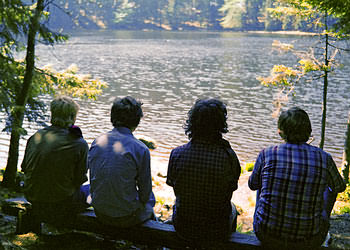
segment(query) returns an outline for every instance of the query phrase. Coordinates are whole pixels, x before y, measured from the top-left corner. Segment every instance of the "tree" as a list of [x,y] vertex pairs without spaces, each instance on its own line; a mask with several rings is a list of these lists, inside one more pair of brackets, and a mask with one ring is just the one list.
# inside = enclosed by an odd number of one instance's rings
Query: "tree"
[[260,0],[245,0],[245,9],[244,13],[242,17],[242,24],[245,29],[254,30],[259,30],[263,29],[263,23],[259,20],[262,18],[263,14],[262,15],[264,1]]
[[[317,0],[307,0],[310,4],[337,17],[337,21],[333,29],[336,32],[346,35],[350,35],[350,1],[343,1],[331,0],[327,1]],[[350,152],[350,111],[349,114],[349,118],[347,123],[347,127],[345,144],[343,158],[343,175],[347,183],[349,184]]]
[[227,28],[233,28],[240,29],[242,26],[242,19],[243,7],[240,0],[225,0],[225,1],[224,5],[218,10],[225,16],[221,19],[221,23],[222,27]]
[[344,150],[343,155],[343,175],[346,182],[346,183],[350,183],[349,180],[350,161],[350,111],[348,120],[347,125],[346,137]]
[[336,57],[338,54],[340,48],[335,44],[339,41],[341,34],[330,33],[328,24],[330,16],[327,11],[320,13],[318,8],[311,5],[307,1],[295,0],[282,0],[286,7],[274,9],[271,13],[281,16],[281,12],[285,13],[287,11],[304,19],[306,18],[314,20],[324,29],[319,35],[320,38],[315,45],[304,51],[297,51],[290,45],[282,44],[276,41],[273,45],[283,50],[290,51],[292,50],[299,59],[299,65],[295,68],[282,65],[275,65],[272,70],[271,76],[258,78],[261,82],[263,84],[267,86],[279,86],[282,90],[280,93],[284,92],[286,96],[294,91],[295,84],[303,80],[313,81],[319,79],[323,79],[323,92],[322,115],[321,134],[320,147],[323,148],[325,140],[327,101],[327,97],[329,78],[329,73],[333,71],[337,67]]
[[[90,97],[95,97],[105,85],[98,81],[93,81],[87,78],[79,78],[72,69],[65,74],[59,73],[49,69],[37,69],[35,66],[35,47],[37,39],[47,44],[53,44],[57,42],[66,40],[68,38],[50,30],[44,25],[49,15],[45,10],[52,1],[38,0],[34,5],[25,5],[21,0],[0,0],[0,26],[1,30],[0,35],[0,40],[2,44],[0,55],[0,61],[2,70],[4,74],[0,76],[1,88],[0,103],[0,110],[4,110],[8,115],[7,124],[6,129],[11,132],[10,144],[7,164],[3,180],[2,185],[6,187],[14,187],[17,170],[19,141],[21,136],[26,132],[22,127],[23,121],[25,116],[30,120],[36,120],[40,115],[40,111],[45,111],[45,106],[37,97],[42,94],[48,93],[53,94],[57,91],[62,90],[64,86],[68,87],[66,91],[76,95],[84,95]],[[26,55],[24,63],[14,59],[13,52],[26,48]],[[24,37],[27,40],[26,45],[21,43]],[[79,91],[75,91],[77,87],[81,87]]]
[[[334,0],[330,0],[326,1],[322,0],[304,0],[306,2],[312,6],[322,11],[323,12],[327,12],[337,18],[336,25],[335,23],[334,29],[343,34],[350,34],[350,1],[344,0],[345,1]],[[299,2],[303,2],[303,0],[301,0],[297,1]]]
[[280,21],[282,31],[283,30],[293,30],[314,31],[319,32],[319,28],[318,23],[319,18],[318,11],[316,11],[307,3],[298,3],[301,5],[297,6],[294,0],[290,1],[280,0],[276,0],[273,4],[266,8],[267,14],[271,18],[275,20]]

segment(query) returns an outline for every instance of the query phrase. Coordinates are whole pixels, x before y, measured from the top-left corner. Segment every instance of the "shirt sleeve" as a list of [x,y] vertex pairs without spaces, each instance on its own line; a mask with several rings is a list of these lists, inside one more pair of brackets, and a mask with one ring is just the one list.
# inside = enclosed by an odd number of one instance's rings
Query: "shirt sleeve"
[[229,154],[230,160],[230,165],[229,172],[225,174],[229,179],[230,186],[232,187],[232,191],[234,191],[238,189],[238,182],[241,172],[241,168],[240,163],[237,156],[234,151],[230,148],[227,148]]
[[260,152],[255,163],[253,171],[248,181],[248,185],[251,190],[257,190],[261,188],[261,170],[263,166],[264,162],[263,156],[264,156],[263,152],[264,151]]
[[170,156],[168,165],[167,176],[166,184],[172,187],[174,187],[175,183],[175,175],[176,177],[175,169],[176,171],[174,164],[174,150],[172,150]]
[[21,164],[21,171],[24,172],[25,172],[27,168],[27,164],[29,152],[31,138],[29,138],[27,142],[25,152],[24,157]]
[[87,144],[85,140],[84,139],[79,148],[80,152],[79,153],[79,159],[77,160],[77,164],[74,171],[74,184],[78,187],[88,180],[87,177],[88,157],[88,153],[89,149]]
[[338,170],[334,161],[330,155],[329,154],[327,161],[328,177],[327,181],[329,186],[332,190],[334,192],[338,193],[343,192],[346,188],[345,182],[344,181]]
[[152,179],[151,175],[150,158],[150,154],[148,149],[145,149],[142,160],[140,161],[140,165],[138,169],[137,183],[138,189],[139,198],[142,203],[146,203],[149,201],[152,191]]

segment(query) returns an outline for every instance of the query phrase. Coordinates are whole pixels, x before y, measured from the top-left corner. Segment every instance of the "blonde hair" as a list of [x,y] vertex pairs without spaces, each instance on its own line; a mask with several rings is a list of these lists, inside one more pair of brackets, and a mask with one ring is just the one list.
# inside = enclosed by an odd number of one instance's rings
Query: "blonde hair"
[[51,116],[51,121],[52,125],[53,125],[65,128],[70,126],[74,124],[75,123],[77,112],[78,114],[79,107],[78,103],[73,100],[72,98],[65,96],[55,98],[50,104]]

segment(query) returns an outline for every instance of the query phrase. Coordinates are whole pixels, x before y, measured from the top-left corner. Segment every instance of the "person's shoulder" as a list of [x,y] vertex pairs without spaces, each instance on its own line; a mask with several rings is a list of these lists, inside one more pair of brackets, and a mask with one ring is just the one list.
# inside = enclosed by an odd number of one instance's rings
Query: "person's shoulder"
[[303,143],[302,146],[303,148],[304,146],[305,150],[318,152],[322,154],[331,155],[319,147],[306,143]]
[[176,147],[171,150],[171,156],[174,157],[180,155],[189,150],[190,146],[190,143],[186,143],[188,144],[181,145]]
[[109,141],[113,136],[112,131],[111,131],[104,133],[100,134],[95,138],[91,144],[91,149],[97,147],[101,147],[105,148],[109,143]]
[[71,136],[78,137],[76,138],[83,137],[82,130],[80,129],[81,128],[75,125],[73,125],[69,127],[68,130]]
[[192,144],[193,143],[189,142],[187,143],[176,147],[171,151],[176,152],[180,152],[188,150],[191,148]]
[[38,130],[33,134],[29,137],[28,141],[29,143],[34,142],[32,143],[38,144],[42,142],[45,135],[50,132],[50,128],[52,127],[48,126],[43,128],[42,128]]
[[86,141],[83,136],[81,129],[77,126],[72,126],[67,129],[63,129],[67,131],[67,136],[71,142],[75,144],[77,146],[83,148],[88,148],[88,145]]
[[327,152],[320,148],[319,147],[308,144],[306,144],[308,148],[309,151],[313,151],[323,156],[323,157],[333,159],[331,154],[328,152]]
[[88,151],[89,149],[88,143],[86,141],[83,137],[74,137],[76,138],[72,138],[72,140],[70,142],[77,149],[79,148],[79,149],[84,151]]
[[52,131],[52,126],[46,126],[36,131],[31,137],[34,137],[36,135],[43,135],[47,133]]
[[266,154],[266,153],[275,151],[280,150],[285,148],[286,144],[278,144],[276,145],[271,145],[264,148],[260,151],[260,154]]
[[140,140],[133,136],[133,141],[136,146],[141,149],[147,151],[149,151],[149,149],[146,145],[145,143],[144,143]]

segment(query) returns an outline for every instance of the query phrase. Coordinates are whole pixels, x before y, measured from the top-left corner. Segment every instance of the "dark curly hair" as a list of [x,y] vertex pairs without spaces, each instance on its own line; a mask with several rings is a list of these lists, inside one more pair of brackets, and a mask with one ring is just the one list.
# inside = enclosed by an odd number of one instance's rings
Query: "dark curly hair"
[[116,98],[113,103],[111,110],[111,121],[114,127],[126,127],[130,129],[135,129],[138,125],[140,121],[140,120],[143,116],[142,107],[141,109],[142,103],[129,96],[126,97],[122,98]]
[[294,107],[282,112],[279,118],[278,123],[278,127],[280,136],[287,142],[296,144],[301,143],[307,142],[311,135],[312,129],[310,120],[308,114],[303,110],[297,107]]
[[185,132],[189,139],[193,139],[200,138],[210,140],[214,140],[222,137],[222,133],[228,133],[227,124],[227,110],[225,104],[219,100],[215,99],[198,99],[188,113],[188,118],[186,121],[184,126]]

